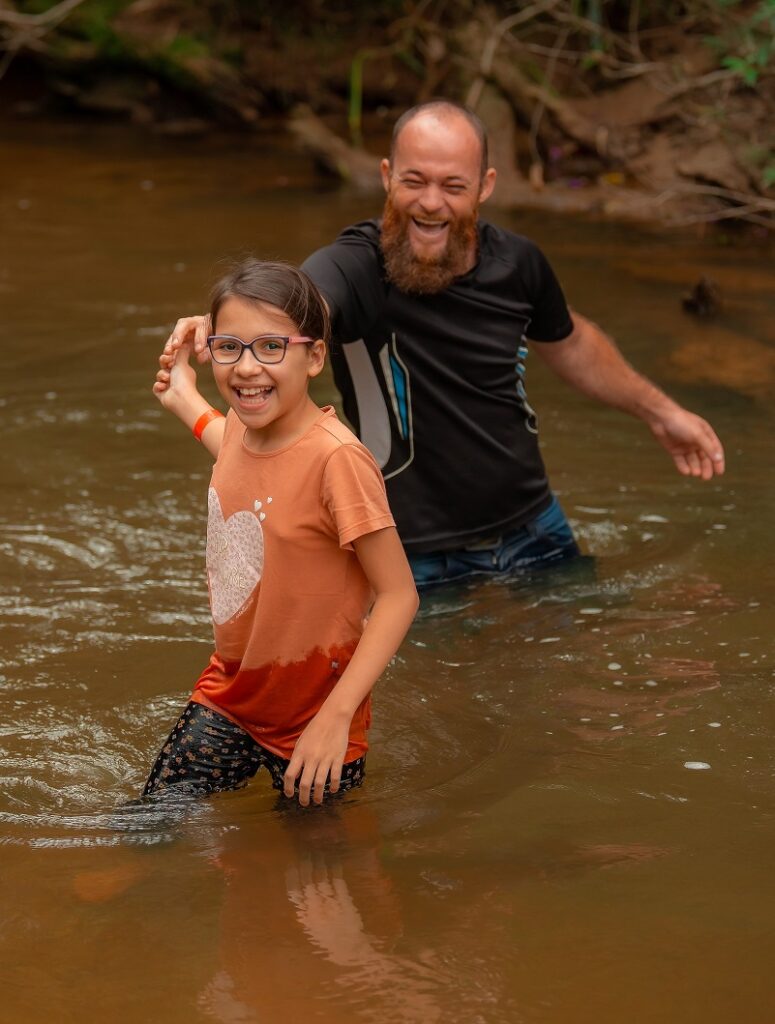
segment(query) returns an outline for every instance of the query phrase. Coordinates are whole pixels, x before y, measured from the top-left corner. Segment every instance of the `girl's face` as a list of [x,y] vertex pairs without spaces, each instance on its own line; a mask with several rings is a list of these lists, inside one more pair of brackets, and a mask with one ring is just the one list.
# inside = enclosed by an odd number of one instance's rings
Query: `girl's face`
[[[325,343],[318,339],[312,344],[288,343],[282,362],[269,364],[259,362],[249,350],[243,350],[240,360],[232,365],[211,361],[216,384],[221,394],[248,429],[247,439],[258,443],[261,448],[276,441],[280,445],[291,443],[307,429],[310,417],[317,409],[308,397],[308,380],[320,373],[324,365]],[[219,310],[214,333],[233,336],[247,344],[259,335],[296,336],[301,333],[298,328],[281,309],[232,296],[225,300]]]

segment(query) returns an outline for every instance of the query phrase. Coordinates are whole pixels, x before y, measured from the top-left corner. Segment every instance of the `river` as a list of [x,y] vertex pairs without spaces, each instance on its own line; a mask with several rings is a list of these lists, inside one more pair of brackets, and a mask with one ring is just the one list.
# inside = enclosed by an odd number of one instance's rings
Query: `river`
[[[279,808],[265,777],[241,791],[164,813],[130,803],[212,647],[202,558],[208,456],[150,395],[158,351],[176,316],[202,310],[219,258],[248,250],[298,261],[346,224],[376,213],[376,200],[322,182],[282,136],[170,141],[114,125],[6,124],[0,186],[3,223],[2,297],[0,614],[0,852],[3,890],[0,1019],[12,1022],[263,1022],[513,1024],[769,1024],[775,1014],[773,876],[775,770],[773,680],[773,434],[775,271],[767,246],[493,209],[491,218],[536,239],[554,263],[571,303],[614,333],[629,360],[715,426],[727,449],[728,473],[708,484],[682,478],[641,423],[586,401],[529,359],[528,385],[551,478],[588,557],[535,579],[452,588],[427,597],[400,653],[377,687],[367,783],[333,810]],[[707,322],[683,312],[680,296],[703,274],[719,282],[725,307]],[[319,403],[337,397],[328,374],[315,383]]]

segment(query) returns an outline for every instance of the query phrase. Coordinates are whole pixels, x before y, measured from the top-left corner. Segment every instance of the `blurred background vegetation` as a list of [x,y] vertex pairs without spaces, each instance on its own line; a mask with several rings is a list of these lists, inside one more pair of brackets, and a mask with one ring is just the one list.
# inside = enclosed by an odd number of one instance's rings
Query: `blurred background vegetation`
[[769,229],[775,222],[775,0],[538,0],[532,3],[480,3],[467,0],[386,0],[366,4],[329,0],[69,0],[0,0],[0,105],[10,117],[78,115],[123,118],[168,135],[206,132],[214,125],[248,132],[277,126],[278,119],[294,124],[301,139],[329,169],[364,185],[373,178],[373,154],[382,152],[391,122],[403,108],[439,94],[474,105],[490,126],[502,182],[501,201],[519,204],[565,193],[574,197],[571,207],[627,207],[631,190],[652,198],[645,215],[679,213],[684,220],[744,219]]

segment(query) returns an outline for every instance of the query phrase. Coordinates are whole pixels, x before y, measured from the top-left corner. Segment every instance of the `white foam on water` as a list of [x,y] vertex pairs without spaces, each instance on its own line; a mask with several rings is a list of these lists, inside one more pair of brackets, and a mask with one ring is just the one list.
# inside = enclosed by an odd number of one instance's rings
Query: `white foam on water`
[[684,763],[684,767],[690,770],[707,770],[711,769],[711,765],[709,763],[700,761],[688,761]]

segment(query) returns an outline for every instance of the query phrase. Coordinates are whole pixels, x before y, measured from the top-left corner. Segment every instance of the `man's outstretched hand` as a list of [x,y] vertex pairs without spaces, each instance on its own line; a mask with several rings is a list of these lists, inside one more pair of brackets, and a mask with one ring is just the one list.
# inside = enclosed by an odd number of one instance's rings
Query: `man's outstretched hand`
[[672,457],[679,472],[684,475],[709,480],[724,473],[725,466],[723,446],[714,431],[704,419],[680,407],[676,407],[655,418],[648,418],[646,422],[656,439]]

